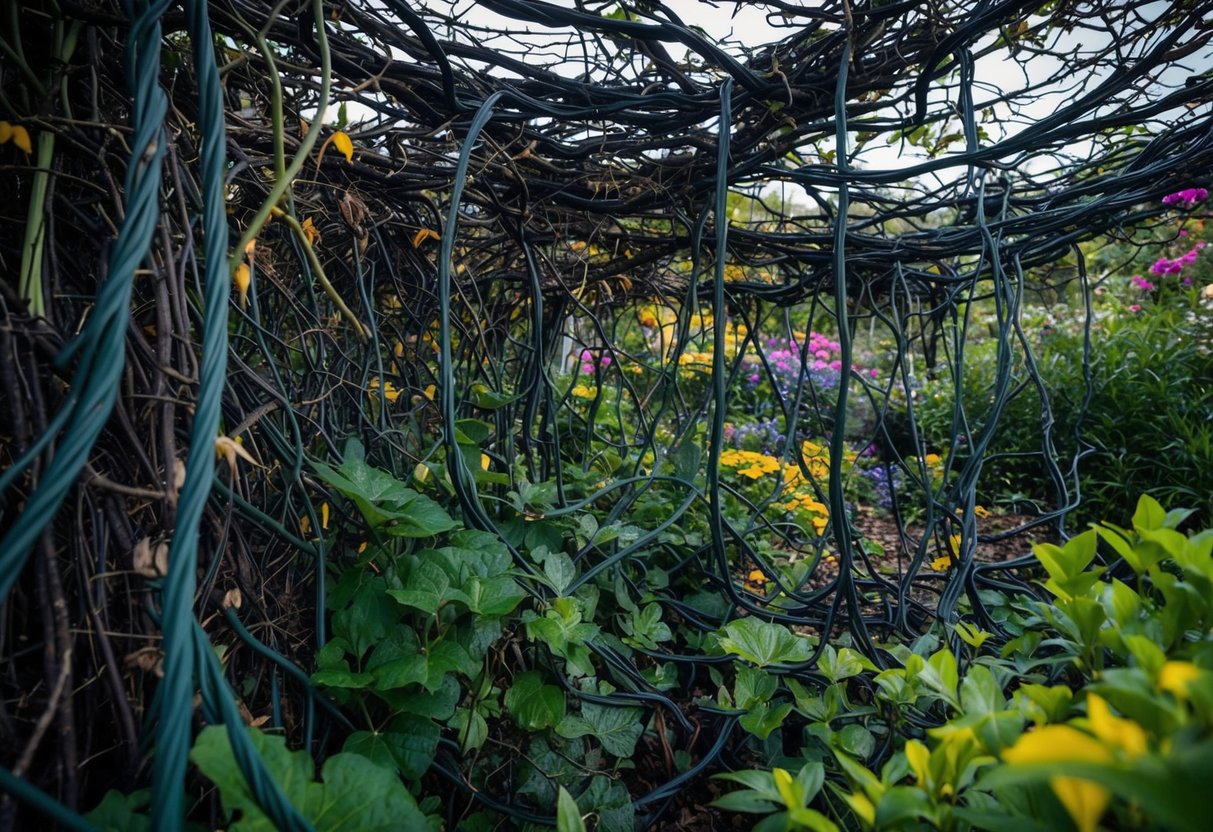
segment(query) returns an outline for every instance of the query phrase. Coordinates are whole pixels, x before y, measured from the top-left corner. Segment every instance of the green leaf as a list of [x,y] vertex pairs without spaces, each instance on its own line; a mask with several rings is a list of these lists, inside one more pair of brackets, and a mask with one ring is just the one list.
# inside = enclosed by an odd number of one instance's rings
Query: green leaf
[[596,832],[635,832],[635,814],[631,796],[622,782],[600,775],[595,775],[584,793],[578,798],[579,806],[592,810],[597,817]]
[[581,716],[569,715],[563,718],[556,727],[557,733],[570,739],[589,735],[598,740],[607,752],[617,757],[626,758],[631,757],[635,750],[635,744],[645,729],[641,720],[643,710],[627,707],[616,707],[588,702],[581,704]]
[[332,688],[363,689],[369,687],[374,679],[374,675],[369,673],[330,669],[318,671],[312,674],[311,679],[314,684]]
[[835,736],[838,747],[853,757],[863,760],[868,758],[875,749],[876,741],[872,733],[863,725],[856,723],[850,723],[842,728]]
[[793,708],[791,702],[773,706],[768,701],[752,706],[748,713],[739,718],[739,723],[742,728],[761,740],[766,740],[773,731],[780,727]]
[[[427,829],[426,819],[394,771],[380,767],[359,754],[341,753],[328,758],[322,770],[323,783],[313,779],[314,766],[309,753],[287,751],[284,739],[249,729],[250,738],[273,778],[288,799],[319,832],[374,832],[403,829]],[[253,798],[232,753],[225,727],[209,726],[200,732],[189,758],[217,788],[225,811],[231,816],[239,814],[239,820],[228,826],[229,832],[272,832],[275,828]]]
[[561,785],[558,790],[556,832],[586,832],[586,827],[576,801]]
[[395,720],[394,725],[398,730],[383,732],[358,731],[352,734],[345,741],[342,751],[361,755],[380,767],[397,770],[405,779],[417,779],[424,775],[433,761],[440,736],[440,729],[435,723],[427,719]]
[[512,611],[526,596],[514,579],[507,576],[484,578],[473,575],[464,586],[463,591],[469,611],[477,615],[492,616],[502,616]]
[[544,561],[544,572],[557,594],[563,596],[568,587],[576,577],[576,568],[569,556],[562,551],[557,551],[548,554]]
[[452,641],[444,639],[431,644],[428,650],[390,661],[374,669],[375,687],[380,690],[387,691],[415,683],[420,684],[431,693],[441,688],[447,673],[459,672],[468,677],[474,676],[479,670],[479,666],[462,646]]
[[724,633],[718,641],[725,652],[735,655],[760,667],[778,663],[797,663],[807,661],[813,652],[806,638],[792,634],[785,626],[750,617],[731,622],[723,627]]
[[387,594],[403,605],[412,607],[428,615],[434,615],[440,607],[451,601],[463,601],[466,605],[468,598],[463,593],[452,589],[446,572],[439,566],[429,560],[421,560],[405,579],[405,588],[388,590]]
[[541,674],[537,671],[527,671],[516,677],[505,695],[505,706],[515,721],[523,730],[536,731],[558,724],[565,715],[565,700],[563,692],[558,687],[544,683]]
[[146,788],[126,795],[116,790],[108,791],[99,805],[85,815],[85,819],[97,827],[102,832],[146,832],[150,827],[150,820],[148,816],[139,812],[147,807],[150,802],[151,792]]
[[734,699],[735,707],[747,710],[759,704],[769,701],[776,691],[779,683],[775,676],[760,669],[738,666],[734,688]]
[[1138,532],[1153,530],[1163,528],[1167,517],[1167,513],[1156,499],[1146,494],[1141,494],[1132,521],[1133,525]]

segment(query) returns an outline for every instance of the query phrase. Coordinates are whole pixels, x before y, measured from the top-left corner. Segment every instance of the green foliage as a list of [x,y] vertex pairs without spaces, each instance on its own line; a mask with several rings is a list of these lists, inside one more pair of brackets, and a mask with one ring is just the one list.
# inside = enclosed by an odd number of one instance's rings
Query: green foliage
[[[319,832],[390,830],[432,828],[413,797],[391,769],[381,767],[359,754],[341,753],[327,759],[321,771],[322,782],[315,779],[312,757],[305,751],[293,752],[287,750],[284,740],[250,729],[252,740],[268,769],[288,799]],[[227,827],[235,832],[276,829],[254,800],[232,754],[226,731],[223,727],[209,727],[200,732],[189,758],[217,788],[225,811],[234,821]]]
[[[912,828],[960,830],[1135,829],[1195,830],[1204,827],[1203,785],[1213,773],[1213,529],[1184,535],[1176,529],[1191,513],[1166,510],[1150,496],[1142,496],[1128,529],[1104,523],[1060,545],[1038,544],[1035,551],[1051,603],[1021,596],[990,600],[1005,639],[965,624],[967,656],[943,646],[924,655],[902,644],[886,646],[902,665],[879,671],[844,648],[818,664],[832,682],[817,694],[791,679],[782,682],[758,670],[739,668],[733,697],[738,708],[777,696],[785,684],[799,714],[809,720],[802,757],[808,761],[795,782],[804,780],[810,767],[824,765],[832,799],[812,803],[822,817],[798,816],[794,811],[822,788],[819,779],[803,801],[783,768],[735,772],[722,777],[745,786],[715,801],[719,808],[767,815],[759,829],[830,828],[813,823],[874,830]],[[875,708],[850,702],[841,680],[864,676],[875,693]],[[876,736],[891,737],[895,753],[877,754]]]

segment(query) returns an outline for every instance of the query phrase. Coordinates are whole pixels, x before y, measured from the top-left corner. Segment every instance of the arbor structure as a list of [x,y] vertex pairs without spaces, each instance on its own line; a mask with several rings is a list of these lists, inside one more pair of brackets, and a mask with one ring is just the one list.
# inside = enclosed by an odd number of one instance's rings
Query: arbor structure
[[[872,632],[917,632],[1012,579],[1008,565],[977,562],[974,494],[1000,414],[1016,395],[1040,400],[1040,471],[1050,479],[1054,504],[1035,521],[1065,527],[1079,462],[1054,453],[1053,416],[1017,316],[1028,286],[1089,280],[1080,242],[1129,239],[1163,210],[1163,196],[1208,183],[1213,150],[1210,2],[859,2],[724,4],[486,2],[477,3],[249,2],[31,5],[3,26],[4,113],[32,144],[2,148],[19,195],[4,206],[5,324],[0,333],[5,412],[0,590],[5,604],[5,702],[25,699],[2,727],[16,750],[0,786],[62,819],[110,786],[136,784],[151,737],[154,823],[178,822],[196,688],[208,722],[240,723],[229,682],[242,678],[302,746],[321,754],[329,719],[305,673],[327,641],[325,570],[357,560],[356,541],[326,540],[331,492],[307,461],[341,456],[348,436],[360,437],[379,466],[407,478],[419,463],[442,460],[465,525],[507,540],[526,590],[546,602],[554,590],[512,524],[606,506],[612,522],[629,519],[661,486],[670,510],[614,545],[574,539],[579,584],[614,571],[636,591],[650,550],[690,512],[707,515],[709,535],[671,572],[719,594],[728,610],[813,629],[822,651],[840,626],[879,664]],[[911,427],[895,438],[882,415],[928,371],[961,380],[971,308],[990,300],[1000,373],[980,411],[956,410],[951,472],[941,485],[920,470],[927,524],[894,577],[872,570],[843,488],[847,438],[875,443],[907,470],[925,454]],[[759,502],[744,525],[726,521],[719,458],[747,347],[775,392],[768,404],[785,437],[827,436],[830,462],[814,487],[831,520],[828,535],[807,541],[768,521]],[[653,689],[641,672],[648,660],[598,640],[590,652],[634,689],[600,697],[606,704],[651,707],[679,725],[691,749],[687,702]],[[757,539],[774,533],[786,547],[839,560],[827,581],[779,582],[778,602],[733,580],[754,569],[776,578]],[[821,407],[801,331],[824,323],[837,333],[841,375]],[[303,825],[233,729],[237,757],[262,808],[284,826]],[[860,334],[894,344],[895,370],[879,380],[848,372]],[[634,800],[652,817],[722,752],[695,747],[693,767]],[[779,326],[801,352],[795,384],[783,383],[758,334]],[[604,358],[636,358],[622,326],[662,342],[633,377],[602,378]],[[764,43],[713,36],[696,24],[758,11]],[[587,360],[593,410],[576,414],[560,374]],[[956,535],[954,570],[923,582],[933,545]],[[681,371],[695,335],[714,346],[693,380]],[[663,609],[693,621],[703,612],[657,591]],[[810,479],[812,463],[792,440],[782,458]],[[242,646],[242,656],[221,670],[210,643]],[[555,483],[539,513],[520,484]],[[473,417],[490,430],[479,438],[455,427]],[[852,425],[854,401],[866,401],[873,418]],[[688,684],[696,657],[675,660]],[[624,413],[607,428],[598,408]],[[28,779],[56,797],[27,793]]]

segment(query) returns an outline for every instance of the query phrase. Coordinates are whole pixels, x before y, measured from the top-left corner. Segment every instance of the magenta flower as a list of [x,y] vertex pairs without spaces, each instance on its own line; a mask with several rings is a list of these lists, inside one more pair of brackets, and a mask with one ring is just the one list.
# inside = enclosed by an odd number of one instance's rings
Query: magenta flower
[[1185,208],[1191,208],[1197,203],[1205,200],[1208,196],[1208,191],[1204,188],[1189,188],[1168,195],[1162,198],[1162,204],[1170,206],[1181,206]]
[[1142,307],[1137,304],[1133,304],[1128,307],[1130,312],[1137,313],[1141,311]]
[[1133,276],[1130,281],[1133,286],[1144,292],[1154,291],[1156,287],[1153,283],[1146,279],[1139,276]]

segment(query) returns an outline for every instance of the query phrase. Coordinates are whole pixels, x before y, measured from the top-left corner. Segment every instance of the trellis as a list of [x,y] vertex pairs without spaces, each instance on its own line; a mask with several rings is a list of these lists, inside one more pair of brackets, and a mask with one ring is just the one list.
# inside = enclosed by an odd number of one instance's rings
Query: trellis
[[[975,493],[999,413],[1014,395],[1041,397],[1040,466],[1053,483],[1053,508],[1033,521],[1058,527],[1077,500],[1077,461],[1054,453],[1048,397],[1039,382],[1017,313],[1033,270],[1075,263],[1061,278],[1088,284],[1080,241],[1126,237],[1161,212],[1163,195],[1207,181],[1213,150],[1210,2],[1175,2],[1154,11],[1126,2],[766,3],[768,43],[715,42],[660,3],[481,2],[495,23],[478,25],[467,3],[186,2],[184,16],[166,2],[70,7],[35,3],[3,27],[4,110],[40,139],[35,158],[6,157],[23,197],[4,206],[3,253],[23,277],[3,284],[0,371],[5,407],[0,597],[5,598],[5,700],[37,690],[45,711],[33,720],[2,719],[13,754],[0,787],[68,826],[118,769],[132,786],[152,736],[156,823],[179,823],[194,688],[201,687],[207,721],[241,722],[209,638],[223,626],[255,650],[226,671],[233,678],[271,663],[273,714],[310,750],[333,717],[301,671],[325,640],[324,570],[343,543],[299,534],[300,520],[321,531],[321,494],[304,461],[339,454],[345,436],[361,436],[378,463],[404,476],[442,445],[458,460],[454,421],[491,411],[500,445],[486,449],[502,470],[560,482],[571,464],[553,426],[575,417],[555,374],[571,344],[616,356],[626,315],[655,300],[676,312],[670,351],[656,350],[643,388],[619,376],[614,395],[643,416],[633,430],[608,437],[632,464],[563,513],[606,499],[619,518],[660,479],[638,460],[702,451],[706,473],[684,473],[668,525],[690,510],[709,514],[712,539],[681,566],[741,611],[829,634],[843,626],[878,661],[872,632],[922,632],[937,618],[952,620],[964,595],[980,615],[982,587],[1017,585],[1014,563],[976,561]],[[781,604],[736,582],[737,571],[770,570],[752,540],[774,532],[758,505],[746,529],[725,522],[717,463],[738,366],[725,348],[730,322],[757,330],[797,306],[836,325],[846,367],[857,330],[881,330],[903,357],[894,376],[876,381],[843,374],[830,432],[831,474],[820,490],[834,520],[828,538],[784,543],[839,556],[839,570],[822,585],[780,586]],[[973,444],[946,487],[931,490],[925,527],[896,576],[871,570],[842,492],[848,397],[868,397],[877,413],[916,384],[907,356],[917,349],[961,384],[966,304],[983,297],[996,304],[1001,373],[985,412],[956,414]],[[696,310],[713,311],[710,385],[692,390],[676,369]],[[260,803],[285,828],[304,828],[234,728],[231,738]],[[499,532],[501,513],[458,464],[451,480],[467,525]],[[650,819],[725,750],[729,716],[691,771],[635,801]],[[604,645],[598,656],[645,698],[683,722],[683,704],[651,691],[628,661]],[[166,575],[149,583],[131,573],[139,540],[172,539]],[[784,434],[796,437],[815,391],[806,371],[792,394],[776,403]],[[641,560],[651,534],[606,556],[579,552],[584,577]],[[921,571],[936,542],[959,532],[959,566],[944,580]],[[880,144],[911,151],[913,161],[870,166],[864,154]],[[222,586],[240,586],[247,604],[213,617]],[[1022,81],[986,82],[995,63],[1024,68]],[[231,463],[213,474],[213,437],[220,432]],[[661,602],[693,622],[696,614],[672,594]],[[739,193],[752,195],[743,218],[728,207]],[[352,139],[349,158],[332,138],[335,127]],[[453,757],[435,768],[461,784]],[[667,656],[693,674],[697,656]],[[42,228],[41,248],[29,246],[26,228]],[[148,671],[123,675],[120,656]],[[250,281],[233,294],[231,274]]]

